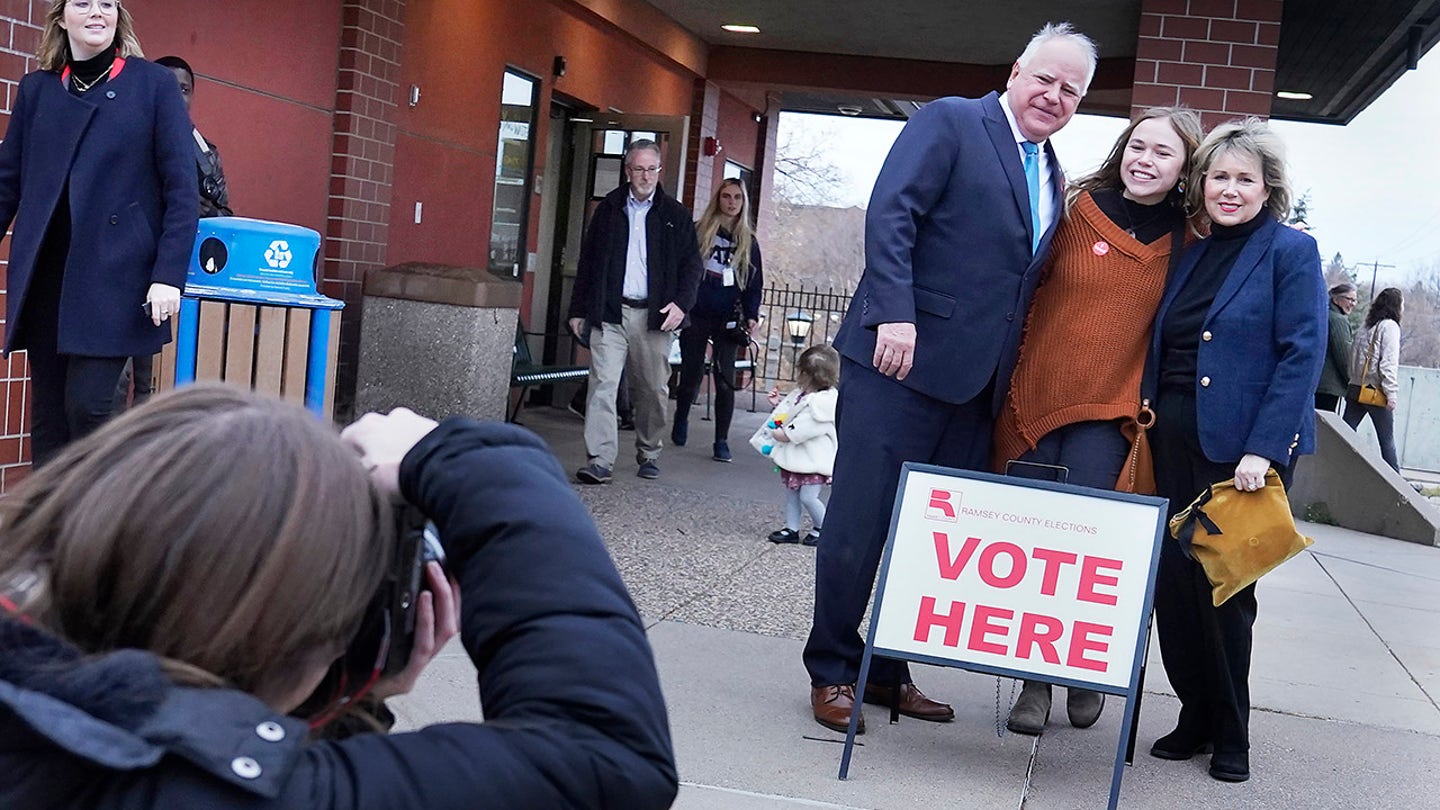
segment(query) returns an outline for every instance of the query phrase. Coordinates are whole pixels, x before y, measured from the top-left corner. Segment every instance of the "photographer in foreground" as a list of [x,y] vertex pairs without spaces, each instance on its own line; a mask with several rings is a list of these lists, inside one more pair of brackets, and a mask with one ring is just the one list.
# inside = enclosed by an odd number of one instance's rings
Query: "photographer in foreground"
[[[301,808],[668,807],[678,788],[662,696],[643,626],[589,518],[542,441],[523,429],[456,418],[439,425],[405,410],[362,418],[339,438],[298,407],[217,385],[197,385],[155,399],[70,447],[0,503],[0,805],[7,808],[232,807]],[[429,593],[418,600],[414,649],[404,672],[374,687],[379,696],[403,692],[458,625],[465,647],[477,668],[486,724],[449,723],[402,735],[363,734],[339,741],[308,742],[306,721],[291,717],[350,644],[396,551],[389,496],[397,491],[435,522],[462,601],[431,564]]]

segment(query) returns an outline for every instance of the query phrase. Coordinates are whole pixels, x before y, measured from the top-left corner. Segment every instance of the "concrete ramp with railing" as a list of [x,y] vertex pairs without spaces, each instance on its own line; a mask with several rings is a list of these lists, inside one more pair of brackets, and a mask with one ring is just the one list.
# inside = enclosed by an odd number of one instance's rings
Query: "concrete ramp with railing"
[[1440,545],[1440,511],[1414,489],[1405,478],[1388,466],[1381,458],[1374,438],[1351,430],[1338,415],[1326,412],[1317,412],[1317,452],[1300,460],[1289,495],[1292,510],[1297,518],[1336,525],[1349,529],[1432,546]]

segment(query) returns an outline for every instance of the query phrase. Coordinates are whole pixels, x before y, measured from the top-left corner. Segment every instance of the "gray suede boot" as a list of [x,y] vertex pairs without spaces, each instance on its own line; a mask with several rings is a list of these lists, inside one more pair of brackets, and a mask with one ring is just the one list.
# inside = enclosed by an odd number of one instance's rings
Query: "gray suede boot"
[[1050,683],[1025,681],[1021,692],[1010,712],[1005,726],[1013,733],[1035,736],[1042,735],[1050,712],[1052,701]]
[[1068,688],[1067,693],[1067,712],[1070,723],[1076,728],[1084,729],[1093,726],[1098,720],[1103,709],[1105,694],[1093,691],[1077,688]]

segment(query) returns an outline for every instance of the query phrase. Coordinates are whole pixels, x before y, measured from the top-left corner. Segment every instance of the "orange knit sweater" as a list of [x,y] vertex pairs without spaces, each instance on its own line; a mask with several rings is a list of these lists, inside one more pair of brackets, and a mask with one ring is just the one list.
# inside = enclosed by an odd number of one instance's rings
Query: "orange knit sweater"
[[995,470],[1003,472],[1006,461],[1018,458],[1052,430],[1083,421],[1100,421],[1135,416],[1139,410],[1140,385],[1155,313],[1163,295],[1172,240],[1167,236],[1149,245],[1142,244],[1109,219],[1086,192],[1079,195],[1056,234],[1044,278],[1032,301],[1005,405],[996,421],[992,459]]

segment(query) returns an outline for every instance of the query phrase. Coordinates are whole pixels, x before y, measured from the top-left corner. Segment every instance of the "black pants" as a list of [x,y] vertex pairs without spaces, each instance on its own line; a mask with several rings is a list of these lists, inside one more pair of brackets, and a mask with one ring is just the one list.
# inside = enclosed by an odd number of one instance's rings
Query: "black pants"
[[[1237,593],[1218,608],[1213,606],[1211,587],[1200,565],[1183,554],[1177,541],[1167,533],[1163,538],[1155,595],[1155,616],[1163,665],[1182,705],[1178,725],[1190,734],[1212,741],[1217,751],[1248,751],[1249,672],[1257,607],[1254,583]],[[1217,482],[1232,478],[1238,459],[1214,463],[1201,451],[1194,395],[1163,390],[1156,404],[1157,423],[1150,431],[1158,494],[1169,499],[1169,517],[1185,509],[1199,493]],[[1294,465],[1276,469],[1288,488]]]
[[[972,470],[988,470],[992,428],[993,381],[967,403],[948,403],[925,396],[874,370],[842,356],[837,423],[839,441],[824,536],[817,549],[814,619],[803,656],[813,686],[856,683],[865,647],[858,630],[869,599],[886,540],[903,461],[915,461]],[[868,679],[881,685],[911,681],[906,663],[876,656]]]
[[68,444],[92,432],[112,415],[117,384],[127,357],[90,357],[59,354],[57,350],[57,317],[54,309],[38,306],[32,309],[27,307],[28,325],[26,332],[26,347],[29,361],[33,399],[31,430],[32,465],[38,469]]
[[[154,354],[145,354],[129,358],[123,367],[116,386],[113,413],[118,414],[123,412],[133,405],[138,406],[149,400],[153,393],[152,384]],[[131,396],[133,382],[133,404]]]
[[1357,428],[1365,416],[1369,416],[1374,426],[1383,460],[1395,470],[1399,470],[1398,457],[1394,441],[1394,421],[1393,412],[1386,407],[1363,404],[1356,400],[1347,397],[1343,420],[1353,429]]
[[720,335],[725,331],[725,319],[715,320],[701,316],[692,318],[692,323],[680,333],[681,362],[680,378],[676,400],[675,424],[686,422],[691,407],[695,402],[703,376],[707,343],[713,342],[711,353],[715,413],[714,422],[716,442],[727,441],[734,410],[735,392],[735,361],[738,346]]

